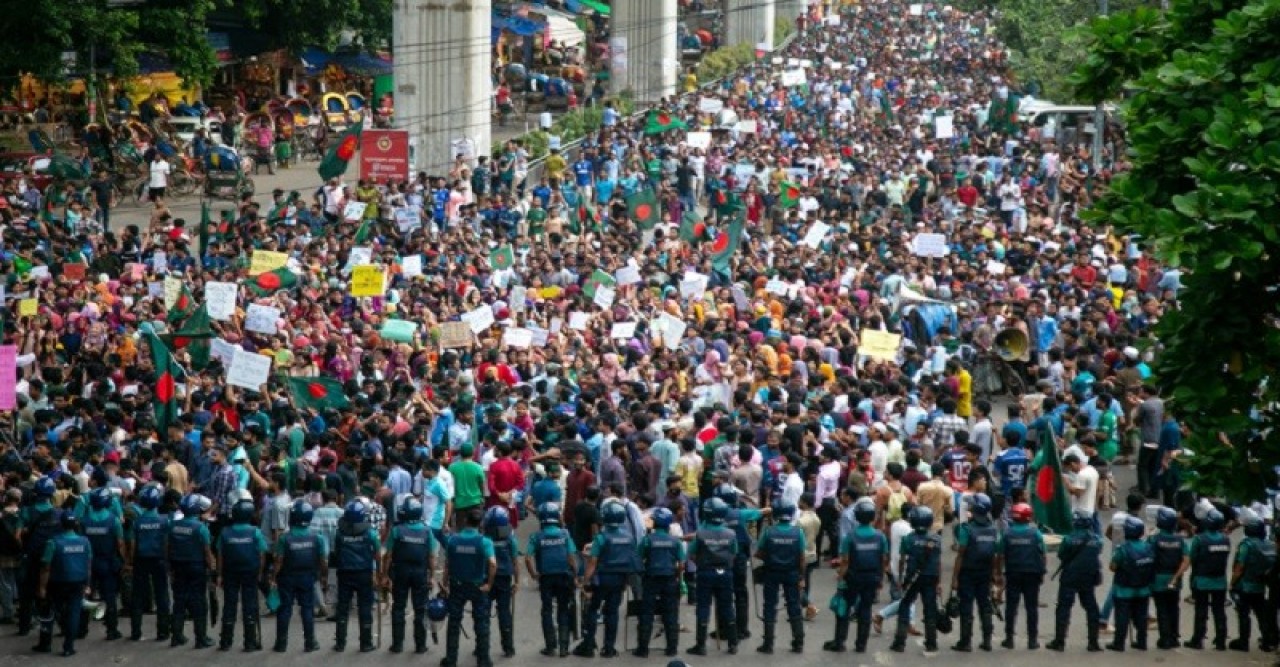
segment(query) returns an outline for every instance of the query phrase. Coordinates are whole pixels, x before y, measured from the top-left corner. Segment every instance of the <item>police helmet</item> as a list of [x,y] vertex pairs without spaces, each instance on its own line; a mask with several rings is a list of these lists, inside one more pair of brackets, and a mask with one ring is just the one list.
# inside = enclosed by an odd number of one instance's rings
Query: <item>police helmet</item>
[[537,511],[537,517],[543,526],[556,526],[560,525],[561,515],[561,509],[558,503],[550,502],[545,502],[538,506]]
[[289,520],[290,527],[306,527],[311,523],[314,513],[314,509],[311,504],[303,500],[296,500],[290,509]]
[[1140,540],[1143,536],[1145,532],[1145,525],[1143,521],[1137,517],[1130,516],[1125,519],[1123,528],[1125,539],[1132,541]]
[[97,510],[107,509],[111,505],[112,497],[110,490],[104,487],[100,487],[93,490],[89,496],[89,503],[91,508]]
[[202,515],[209,511],[212,507],[212,501],[208,497],[201,494],[190,494],[193,496],[192,503],[196,513]]
[[448,615],[448,606],[446,600],[442,597],[435,597],[428,602],[427,609],[427,614],[429,619],[434,622],[440,622],[445,620]]
[[871,525],[875,520],[877,512],[874,501],[868,498],[863,498],[854,503],[853,510],[855,520],[861,525]]
[[59,516],[59,523],[64,530],[75,530],[78,524],[74,511],[70,510],[62,510]]
[[910,525],[918,532],[923,532],[928,530],[932,527],[934,520],[934,513],[929,507],[923,506],[918,506],[912,509],[909,519]]
[[773,515],[776,520],[780,522],[790,522],[794,520],[796,511],[796,506],[788,502],[783,502],[779,501],[774,504],[773,509]]
[[1090,529],[1094,526],[1092,514],[1083,510],[1077,510],[1073,512],[1072,523],[1073,527],[1077,529]]
[[359,500],[355,500],[346,504],[342,518],[344,522],[350,525],[356,525],[365,523],[367,514],[367,508],[364,502]]
[[992,504],[990,497],[983,493],[976,493],[971,496],[969,500],[969,510],[975,518],[984,518],[990,515]]
[[1206,512],[1202,523],[1204,530],[1212,531],[1221,530],[1225,524],[1225,519],[1222,513],[1215,508]]
[[627,516],[626,508],[621,503],[615,502],[611,502],[605,504],[602,508],[602,520],[605,526],[619,526],[626,522]]
[[1178,515],[1176,511],[1168,507],[1162,507],[1157,511],[1155,523],[1158,529],[1166,531],[1175,531],[1178,527]]
[[483,519],[483,526],[487,529],[504,528],[510,527],[510,517],[507,508],[495,506],[488,509],[485,513]]
[[398,508],[398,517],[401,522],[410,522],[422,520],[424,509],[422,502],[412,495],[406,495],[401,501]]
[[34,494],[37,499],[46,499],[51,498],[55,494],[56,488],[55,482],[51,477],[45,476],[37,480],[34,486]]
[[1032,507],[1026,503],[1017,503],[1010,509],[1010,516],[1013,522],[1020,524],[1026,524],[1032,521],[1034,514]]
[[182,513],[190,518],[200,514],[196,494],[187,494],[180,499],[179,508]]
[[159,507],[163,499],[163,492],[159,486],[155,484],[148,484],[139,491],[138,498],[138,504],[144,509],[155,509]]
[[713,496],[721,500],[730,508],[736,507],[739,500],[739,494],[737,489],[729,483],[723,483],[714,488]]
[[1262,539],[1266,537],[1267,529],[1265,522],[1258,520],[1244,525],[1244,533],[1246,537],[1257,538]]
[[665,530],[669,529],[674,518],[674,514],[668,509],[664,507],[659,507],[654,510],[652,514],[652,519],[654,528],[660,530]]
[[713,497],[704,501],[701,508],[701,512],[706,518],[709,523],[716,524],[722,524],[726,517],[729,507],[723,500],[717,497]]
[[252,522],[255,510],[255,506],[252,500],[239,500],[232,506],[231,513],[232,522],[235,524],[249,524]]

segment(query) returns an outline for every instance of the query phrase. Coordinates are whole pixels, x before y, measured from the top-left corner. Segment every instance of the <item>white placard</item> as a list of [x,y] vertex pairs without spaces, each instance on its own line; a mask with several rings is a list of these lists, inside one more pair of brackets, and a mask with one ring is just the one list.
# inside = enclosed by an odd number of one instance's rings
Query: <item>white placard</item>
[[913,254],[923,257],[944,257],[949,254],[949,248],[945,235],[940,233],[920,233],[915,236],[912,245],[912,250]]
[[570,313],[568,327],[573,330],[583,331],[587,329],[590,316],[588,312],[575,311]]
[[421,225],[419,213],[415,208],[399,208],[394,211],[394,217],[398,228],[401,233],[406,233]]
[[211,356],[223,362],[224,366],[232,363],[236,351],[242,349],[239,345],[230,343],[222,338],[215,338],[211,340]]
[[530,348],[533,342],[533,335],[530,330],[523,328],[509,328],[504,331],[502,339],[502,345],[519,348]]
[[806,69],[810,69],[814,66],[812,60],[808,59],[801,59],[799,62],[800,67]]
[[709,280],[707,276],[694,273],[689,273],[680,281],[679,288],[681,297],[685,299],[698,299],[705,293]]
[[171,277],[166,277],[163,282],[164,294],[164,301],[166,309],[172,309],[180,297],[184,282],[179,279]]
[[772,279],[767,282],[766,287],[766,292],[777,295],[784,296],[788,293],[788,286],[784,281],[777,279]]
[[401,273],[406,278],[410,278],[423,275],[423,269],[422,256],[417,254],[403,257],[401,265]]
[[634,337],[637,326],[637,322],[632,321],[628,322],[618,322],[613,324],[610,334],[610,338],[617,339],[629,340]]
[[740,120],[734,127],[734,131],[747,134],[753,134],[757,133],[757,121],[753,120]]
[[909,4],[909,14],[912,16],[923,16],[923,4]]
[[1007,269],[1006,264],[995,260],[990,260],[987,262],[986,269],[987,273],[997,276],[1003,275]]
[[712,136],[710,132],[702,131],[696,131],[686,133],[686,145],[692,149],[709,149],[712,141]]
[[954,137],[954,133],[953,118],[948,115],[939,115],[934,118],[935,134],[935,139],[949,139]]
[[351,267],[365,265],[373,264],[373,252],[371,247],[353,247],[349,253],[348,266]]
[[807,79],[803,69],[785,70],[781,76],[781,84],[785,87],[791,87],[805,84]]
[[251,331],[274,336],[277,332],[276,323],[280,319],[281,311],[277,308],[260,304],[250,304],[246,312],[245,329]]
[[736,308],[743,313],[750,313],[750,303],[744,290],[736,285],[731,288],[731,294],[734,300]]
[[511,288],[508,299],[509,303],[509,308],[513,313],[522,312],[526,309],[527,289],[522,285],[516,285]]
[[615,280],[619,286],[625,286],[640,283],[642,280],[639,269],[635,266],[627,265],[618,269],[615,274]]
[[238,287],[235,283],[217,282],[210,282],[205,284],[204,295],[208,315],[212,320],[225,321],[230,320],[235,312],[237,300]]
[[550,333],[557,334],[563,329],[564,323],[563,318],[559,317],[552,317],[550,324]]
[[344,220],[351,221],[361,220],[369,204],[362,202],[354,201],[347,203],[344,209],[343,216]]
[[724,102],[718,98],[706,97],[701,97],[699,101],[699,113],[712,115],[717,114],[724,109]]
[[830,226],[821,222],[815,222],[808,230],[802,242],[807,246],[813,249],[818,249],[821,243],[830,229]]
[[[168,272],[167,261],[167,253],[163,251],[155,251],[153,254],[153,269],[156,274],[164,274]],[[49,279],[49,270],[47,266],[32,267],[31,274],[31,278]]]
[[269,378],[272,361],[272,357],[240,349],[235,349],[232,361],[227,370],[226,380],[229,385],[240,387],[250,391],[259,391]]
[[486,304],[461,315],[460,319],[468,324],[474,334],[481,334],[494,324],[495,320],[493,310],[491,306]]
[[676,318],[668,314],[664,313],[661,318],[662,324],[663,345],[670,350],[677,350],[687,328],[687,324],[683,321]]
[[532,345],[536,347],[545,347],[549,342],[551,332],[546,329],[531,326],[527,329],[532,333]]
[[614,302],[616,295],[615,289],[603,286],[597,286],[593,303],[603,309],[607,309],[611,308]]

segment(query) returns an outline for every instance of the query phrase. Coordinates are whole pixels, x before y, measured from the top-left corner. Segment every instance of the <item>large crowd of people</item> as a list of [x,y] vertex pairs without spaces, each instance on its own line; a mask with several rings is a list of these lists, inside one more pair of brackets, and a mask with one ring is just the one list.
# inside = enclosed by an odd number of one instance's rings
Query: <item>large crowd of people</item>
[[[94,221],[98,196],[19,182],[1,203],[5,307],[0,365],[0,459],[5,505],[0,524],[0,622],[39,636],[36,651],[51,652],[57,624],[66,656],[90,630],[88,607],[101,611],[107,640],[142,639],[152,612],[155,637],[173,644],[232,649],[238,621],[245,651],[262,649],[261,608],[275,615],[275,651],[285,651],[296,606],[307,652],[320,649],[316,618],[334,619],[334,650],[345,650],[351,605],[357,606],[359,651],[376,651],[377,598],[390,600],[391,651],[427,651],[427,624],[446,623],[444,667],[457,665],[464,612],[471,606],[478,664],[488,667],[492,608],[503,656],[516,655],[512,599],[532,580],[542,601],[543,656],[617,656],[620,606],[628,593],[639,602],[638,657],[656,635],[670,657],[679,651],[681,601],[695,606],[691,654],[707,654],[712,637],[730,653],[756,630],[762,653],[773,653],[780,603],[794,652],[816,633],[827,651],[863,650],[890,618],[894,652],[920,632],[930,652],[955,616],[959,651],[1014,647],[1022,607],[1026,648],[1039,648],[1039,590],[1057,563],[1058,606],[1049,649],[1064,651],[1073,603],[1085,608],[1087,650],[1147,649],[1148,606],[1154,601],[1159,647],[1249,650],[1253,614],[1264,651],[1277,647],[1274,552],[1265,505],[1246,510],[1184,491],[1181,426],[1149,376],[1160,346],[1151,328],[1178,297],[1179,271],[1160,265],[1140,243],[1079,217],[1123,162],[1121,138],[1111,137],[1101,157],[1019,122],[1005,54],[987,13],[887,0],[812,16],[790,46],[714,86],[667,100],[636,120],[605,112],[605,125],[572,157],[555,151],[534,180],[523,144],[401,183],[326,181],[313,192],[277,193],[266,207],[249,197],[203,221],[174,219],[158,192],[150,219]],[[1020,390],[1005,401],[975,369],[993,354]],[[816,570],[835,569],[841,582],[831,604],[810,594]],[[1185,580],[1195,607],[1192,636],[1179,636]],[[1069,499],[1058,526],[1042,510],[1060,489]],[[1011,331],[1025,349],[1006,362],[1000,337]],[[752,622],[749,588],[763,586],[763,616]],[[1136,466],[1138,487],[1119,489],[1116,470]],[[1226,598],[1239,614],[1236,640],[1227,633]],[[1115,572],[1099,609],[1103,570]]]

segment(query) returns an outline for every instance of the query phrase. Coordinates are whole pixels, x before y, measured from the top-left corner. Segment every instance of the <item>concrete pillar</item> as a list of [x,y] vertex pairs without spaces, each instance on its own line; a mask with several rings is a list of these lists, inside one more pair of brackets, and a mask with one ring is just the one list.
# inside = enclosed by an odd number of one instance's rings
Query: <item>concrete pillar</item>
[[784,18],[794,26],[796,17],[797,18],[803,14],[807,14],[810,4],[809,0],[777,0],[776,16],[779,18]]
[[614,3],[610,20],[611,88],[614,95],[630,90],[636,101],[655,101],[675,94],[680,67],[679,52],[677,41],[677,0],[625,0]]
[[772,49],[776,11],[776,0],[724,0],[726,33],[725,46],[732,46],[745,43],[753,46],[766,41]]
[[443,175],[454,162],[454,141],[470,141],[476,156],[490,155],[492,90],[491,79],[491,0],[393,0],[393,23],[395,96],[395,127],[409,130],[415,169]]

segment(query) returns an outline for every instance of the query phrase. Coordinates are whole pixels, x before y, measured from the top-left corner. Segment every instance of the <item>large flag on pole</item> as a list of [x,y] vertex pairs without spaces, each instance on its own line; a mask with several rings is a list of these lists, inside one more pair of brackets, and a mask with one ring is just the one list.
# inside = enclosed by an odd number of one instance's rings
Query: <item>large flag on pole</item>
[[173,361],[170,351],[149,326],[146,332],[156,377],[154,391],[154,405],[157,433],[167,433],[168,426],[176,421],[178,406],[176,396],[176,387],[175,372],[177,368]]
[[1072,525],[1070,505],[1067,491],[1062,478],[1062,464],[1051,428],[1046,422],[1046,427],[1039,429],[1039,447],[1031,468],[1036,472],[1031,478],[1033,485],[1029,492],[1037,524],[1059,534],[1071,533]]

